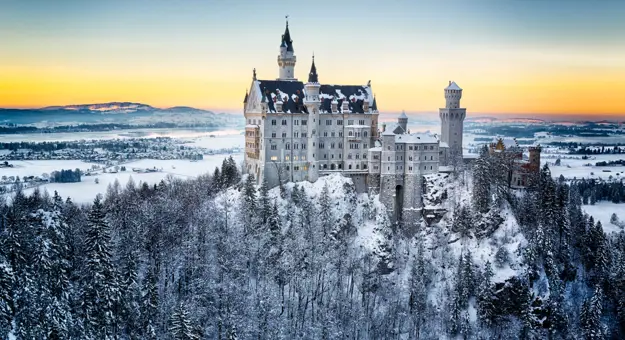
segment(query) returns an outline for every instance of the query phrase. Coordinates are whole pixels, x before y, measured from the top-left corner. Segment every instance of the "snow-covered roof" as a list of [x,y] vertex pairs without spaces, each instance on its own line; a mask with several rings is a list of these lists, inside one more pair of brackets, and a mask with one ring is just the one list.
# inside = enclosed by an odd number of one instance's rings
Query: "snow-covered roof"
[[394,136],[395,134],[391,129],[387,129],[381,134],[384,136]]
[[259,128],[259,125],[258,125],[249,124],[244,127],[246,128]]
[[462,90],[456,83],[452,81],[446,89],[447,90]]
[[372,147],[374,148],[370,148],[369,151],[376,152],[380,152],[382,151],[382,147]]
[[407,114],[406,116],[405,111],[402,111],[402,112],[398,118],[401,119],[408,119]]
[[395,142],[398,143],[424,144],[427,143],[438,143],[438,138],[435,136],[423,133],[415,133],[413,134],[408,134],[396,135]]
[[439,147],[444,148],[449,148],[449,147],[448,143],[444,142],[440,142]]
[[346,128],[370,128],[370,126],[366,125],[347,125]]

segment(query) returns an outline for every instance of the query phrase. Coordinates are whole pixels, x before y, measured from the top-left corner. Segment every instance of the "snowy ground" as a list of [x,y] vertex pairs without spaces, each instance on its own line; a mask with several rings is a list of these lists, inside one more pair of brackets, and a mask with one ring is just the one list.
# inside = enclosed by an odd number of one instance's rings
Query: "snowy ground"
[[625,222],[625,204],[616,204],[609,202],[603,202],[598,202],[594,205],[585,205],[581,207],[585,212],[593,217],[597,221],[601,221],[603,228],[606,233],[615,232],[617,233],[625,230],[616,225],[609,222],[613,213],[616,213],[619,218],[619,220]]
[[9,177],[10,176],[40,176],[44,173],[49,174],[54,171],[59,171],[63,169],[68,170],[80,169],[81,171],[85,171],[91,168],[96,163],[89,163],[78,160],[43,160],[41,161],[9,161],[14,166],[11,168],[0,168],[0,177],[5,176]]
[[[90,203],[98,193],[105,194],[108,185],[117,179],[123,187],[131,177],[137,185],[141,183],[155,184],[170,175],[179,178],[189,178],[208,173],[213,173],[215,167],[220,166],[224,158],[230,156],[225,154],[216,155],[204,156],[204,160],[193,162],[186,160],[141,160],[125,164],[127,171],[114,174],[110,173],[100,174],[93,176],[83,176],[81,183],[51,183],[40,186],[40,190],[46,190],[51,194],[56,190],[62,197],[71,197],[75,203]],[[78,168],[85,169],[90,167],[90,163],[84,163],[82,168],[79,161],[31,161],[34,175],[40,175],[44,169],[48,172],[68,167],[67,163],[73,164],[71,169]],[[161,171],[154,173],[134,173],[131,168],[153,168],[155,167]],[[243,158],[243,153],[232,155],[236,162],[240,163]],[[13,169],[0,169],[1,170],[11,170],[19,175],[19,169]],[[31,193],[35,188],[26,190],[26,193]],[[99,184],[94,183],[97,177]],[[52,162],[62,162],[58,163],[49,164]]]
[[[577,179],[586,178],[605,179],[614,178],[625,177],[625,167],[620,165],[595,167],[595,163],[602,161],[612,161],[625,159],[625,154],[620,154],[594,155],[585,160],[581,158],[583,155],[559,154],[547,154],[541,157],[541,164],[549,163],[552,174],[556,178],[562,175],[567,179]],[[561,156],[561,166],[554,165],[554,164],[558,156]]]

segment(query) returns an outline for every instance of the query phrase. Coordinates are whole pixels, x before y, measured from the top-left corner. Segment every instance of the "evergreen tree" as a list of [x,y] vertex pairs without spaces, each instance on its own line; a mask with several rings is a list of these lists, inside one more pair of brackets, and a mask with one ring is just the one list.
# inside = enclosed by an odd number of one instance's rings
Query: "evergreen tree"
[[324,185],[319,199],[320,203],[320,221],[324,238],[332,228],[333,220],[332,212],[331,201],[329,194],[329,189],[327,185]]
[[158,283],[154,268],[150,267],[144,280],[142,292],[141,313],[140,312],[141,318],[140,322],[142,329],[141,334],[144,339],[157,339],[157,321],[159,304],[159,300],[157,283]]
[[13,270],[0,249],[0,338],[7,338],[7,334],[11,329],[11,322],[13,318],[14,309],[13,292],[13,280],[14,282]]
[[271,203],[269,197],[269,189],[268,184],[266,178],[263,178],[259,192],[259,197],[258,202],[260,206],[260,216],[263,223],[266,223],[271,213]]
[[112,261],[111,240],[110,229],[106,220],[100,196],[97,196],[88,216],[88,223],[83,247],[85,251],[86,264],[82,279],[82,296],[86,335],[90,338],[99,339],[113,339],[116,335],[116,327],[118,320],[116,313],[120,296],[116,273]]
[[473,172],[473,201],[476,212],[484,213],[488,211],[491,199],[491,191],[490,187],[492,179],[490,169],[488,151],[483,149],[480,155],[475,162]]
[[244,185],[243,196],[243,205],[242,209],[243,217],[244,229],[247,235],[248,230],[252,227],[254,217],[257,212],[258,205],[257,202],[257,192],[255,186],[255,182],[253,174],[249,174],[246,180]]
[[183,304],[179,304],[174,311],[171,317],[169,330],[171,337],[175,340],[195,340],[200,339],[189,316],[188,312],[185,308]]
[[589,340],[600,339],[604,339],[605,335],[604,327],[601,321],[603,304],[603,293],[601,288],[597,287],[592,297],[584,302],[580,315],[580,327],[584,338]]

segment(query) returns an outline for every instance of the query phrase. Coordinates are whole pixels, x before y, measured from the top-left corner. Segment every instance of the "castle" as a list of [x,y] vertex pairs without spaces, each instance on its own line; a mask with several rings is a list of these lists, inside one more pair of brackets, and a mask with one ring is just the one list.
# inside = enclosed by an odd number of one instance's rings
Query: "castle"
[[515,189],[527,188],[530,184],[530,179],[532,174],[537,174],[540,170],[540,161],[541,149],[540,145],[534,146],[528,148],[529,154],[529,160],[523,160],[523,150],[514,138],[508,138],[496,137],[489,145],[488,150],[491,157],[501,157],[503,161],[507,163],[508,170],[507,177],[508,186]]
[[298,81],[295,75],[296,58],[287,21],[277,60],[280,76],[274,80],[262,80],[257,78],[255,68],[251,85],[244,98],[245,134],[245,170],[260,182],[266,181],[271,188],[290,181],[316,181],[318,177],[334,173],[340,173],[351,178],[359,192],[369,191],[379,193],[381,202],[387,207],[393,221],[419,216],[422,208],[422,189],[423,175],[437,173],[440,165],[449,165],[455,157],[462,157],[462,132],[466,109],[460,107],[462,89],[453,81],[444,90],[446,106],[439,110],[442,132],[440,136],[423,133],[410,133],[408,129],[408,117],[403,113],[399,117],[396,125],[380,131],[378,127],[379,115],[377,103],[369,81],[366,85],[321,85],[313,57],[307,82]]

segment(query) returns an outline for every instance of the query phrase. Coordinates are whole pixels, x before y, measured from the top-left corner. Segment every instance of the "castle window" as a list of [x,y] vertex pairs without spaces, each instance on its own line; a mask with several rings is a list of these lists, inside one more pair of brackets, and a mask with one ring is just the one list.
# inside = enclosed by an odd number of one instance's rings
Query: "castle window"
[[328,126],[332,125],[332,120],[326,120],[326,125]]
[[413,146],[409,146],[409,150],[413,150]]
[[286,168],[287,172],[288,171],[290,170],[290,166],[287,165]]
[[338,148],[341,149],[343,148],[343,144],[342,143],[338,143]]
[[367,169],[367,164],[363,164],[363,169]]
[[331,154],[331,158],[334,159],[334,154]]
[[299,170],[299,166],[294,166],[294,170],[297,171]]
[[331,137],[335,137],[335,132],[331,132]]
[[365,120],[359,120],[359,125],[365,125]]
[[306,160],[306,156],[301,156],[301,160],[304,161]]
[[305,126],[306,124],[307,126],[307,120],[302,120],[301,123],[301,125]]
[[290,150],[290,143],[287,143],[286,146],[286,150]]
[[348,120],[348,125],[353,125],[353,122],[355,121],[351,120]]
[[360,159],[360,155],[358,154],[356,154],[355,157],[356,159]]
[[431,156],[431,160],[433,160],[433,156]]
[[410,165],[409,170],[410,171],[412,171],[412,167]]
[[301,135],[302,138],[306,138],[307,136],[307,132],[302,132]]
[[339,137],[343,137],[343,132],[341,131],[339,131]]
[[324,143],[322,142],[319,143],[319,148],[322,149],[324,149]]
[[390,161],[390,155],[388,158],[388,161]]
[[324,154],[324,159],[327,159],[327,154]]
[[343,125],[343,120],[337,120],[337,125]]
[[290,158],[287,154],[287,156],[285,156],[285,160],[288,161],[290,160]]
[[271,134],[272,138],[276,138],[276,132],[272,132],[272,136]]
[[353,136],[353,132],[351,131],[349,131],[348,134],[349,137],[352,137]]
[[412,156],[409,156],[409,161],[412,161]]
[[350,163],[348,166],[348,169],[352,170],[350,169],[352,169],[352,165]]
[[390,167],[387,167],[387,170],[390,171]]
[[347,158],[350,159],[352,159],[352,155],[353,154],[349,153]]
[[282,121],[282,125],[285,126],[287,125],[287,120],[285,119],[283,120]]
[[359,165],[357,163],[356,165],[356,169],[358,170],[359,169]]
[[433,166],[430,166],[430,170],[434,169],[433,168]]
[[276,120],[272,120],[271,123],[271,125],[275,126],[276,124]]
[[282,134],[282,138],[286,138],[286,132],[283,132]]
[[299,160],[298,159],[298,156],[294,156],[293,159],[295,161]]
[[323,169],[327,169],[327,164],[324,164],[323,167]]
[[374,160],[378,160],[379,158],[379,156],[378,155],[374,155],[373,158]]
[[248,119],[248,124],[251,124],[251,119]]
[[299,136],[299,132],[294,132],[294,138],[298,138]]
[[328,133],[326,132],[324,132],[324,137],[327,137],[328,135]]
[[339,156],[339,159],[342,159],[342,154],[337,155]]
[[306,144],[304,143],[302,143],[302,149],[306,150],[304,149],[306,149]]
[[279,158],[276,156],[271,156],[271,158],[269,158],[273,161],[275,161]]
[[277,150],[277,145],[271,145],[271,150]]
[[334,149],[335,147],[335,143],[331,143],[330,146],[331,149]]
[[387,146],[387,150],[391,150],[390,146]]
[[299,125],[299,120],[294,120],[294,125]]
[[366,149],[368,149],[368,144],[366,143],[365,142],[363,148]]
[[363,155],[363,159],[367,159],[367,155],[365,152]]

